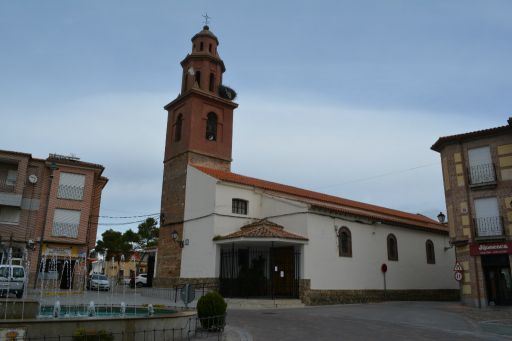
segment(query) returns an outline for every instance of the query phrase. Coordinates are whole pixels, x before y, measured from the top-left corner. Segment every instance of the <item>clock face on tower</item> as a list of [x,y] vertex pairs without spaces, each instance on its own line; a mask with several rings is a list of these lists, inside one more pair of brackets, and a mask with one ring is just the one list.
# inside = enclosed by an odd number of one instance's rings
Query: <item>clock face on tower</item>
[[38,179],[36,175],[35,174],[31,174],[28,178],[28,181],[33,184],[35,184],[36,183]]

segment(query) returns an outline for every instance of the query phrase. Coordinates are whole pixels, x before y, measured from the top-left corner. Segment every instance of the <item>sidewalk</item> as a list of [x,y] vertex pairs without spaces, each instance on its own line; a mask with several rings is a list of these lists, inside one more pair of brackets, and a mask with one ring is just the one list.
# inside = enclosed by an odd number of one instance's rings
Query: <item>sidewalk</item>
[[512,336],[512,306],[499,306],[480,308],[466,306],[459,303],[455,303],[452,305],[447,307],[448,310],[461,315],[475,322],[483,331],[495,333],[503,335]]

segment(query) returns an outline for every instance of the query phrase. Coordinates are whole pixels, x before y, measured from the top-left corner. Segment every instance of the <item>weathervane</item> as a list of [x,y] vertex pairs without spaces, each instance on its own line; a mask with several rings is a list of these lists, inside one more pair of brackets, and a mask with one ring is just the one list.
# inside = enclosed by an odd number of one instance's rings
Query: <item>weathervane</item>
[[212,18],[208,16],[207,13],[204,15],[202,15],[204,19],[204,24],[207,25],[208,25],[209,21],[209,19],[210,19]]

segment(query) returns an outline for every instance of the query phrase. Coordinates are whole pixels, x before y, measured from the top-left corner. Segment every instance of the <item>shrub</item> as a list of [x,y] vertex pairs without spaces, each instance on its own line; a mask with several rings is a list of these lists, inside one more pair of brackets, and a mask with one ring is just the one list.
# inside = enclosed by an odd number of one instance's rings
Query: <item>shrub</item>
[[110,333],[104,330],[94,331],[96,330],[87,330],[84,328],[80,328],[75,331],[75,332],[73,336],[73,341],[97,340],[100,341],[112,341],[114,340],[114,336]]
[[210,292],[203,296],[199,299],[196,307],[199,319],[203,328],[210,330],[216,330],[223,329],[225,322],[225,316],[227,304],[223,298],[219,293],[215,292]]

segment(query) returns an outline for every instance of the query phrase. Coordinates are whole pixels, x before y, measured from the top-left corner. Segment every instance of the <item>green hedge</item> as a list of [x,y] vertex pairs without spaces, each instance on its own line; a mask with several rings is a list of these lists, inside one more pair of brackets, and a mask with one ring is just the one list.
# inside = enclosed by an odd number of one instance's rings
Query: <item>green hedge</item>
[[200,298],[196,306],[199,319],[200,319],[202,327],[209,330],[216,329],[223,329],[225,322],[225,316],[227,304],[223,298],[219,293],[215,292],[210,292]]

